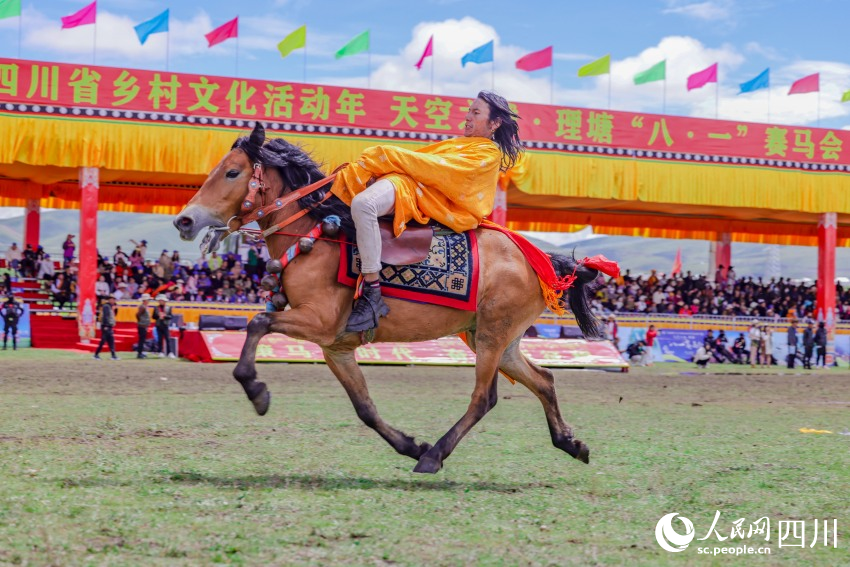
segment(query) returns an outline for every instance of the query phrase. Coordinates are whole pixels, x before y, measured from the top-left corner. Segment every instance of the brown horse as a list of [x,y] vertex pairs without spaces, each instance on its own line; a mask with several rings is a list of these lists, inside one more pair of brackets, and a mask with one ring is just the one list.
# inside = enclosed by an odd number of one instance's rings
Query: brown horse
[[[256,380],[255,356],[259,340],[269,333],[278,333],[319,344],[329,367],[348,394],[360,419],[388,442],[399,453],[419,461],[413,471],[436,473],[464,436],[497,403],[497,379],[499,371],[524,385],[541,400],[554,446],[588,464],[589,448],[575,437],[560,415],[552,373],[529,360],[520,350],[520,339],[546,307],[537,276],[517,246],[501,232],[477,228],[480,270],[476,312],[386,298],[391,313],[381,320],[374,337],[374,342],[414,342],[461,334],[476,355],[475,384],[468,410],[434,446],[420,442],[385,423],[376,410],[354,352],[361,343],[360,334],[343,331],[352,308],[353,290],[336,282],[341,248],[337,242],[318,239],[310,253],[297,256],[281,274],[281,284],[291,309],[259,314],[252,319],[234,375],[261,416],[267,412],[271,398],[265,384]],[[303,151],[278,137],[265,144],[265,132],[258,123],[249,137],[239,138],[173,223],[184,240],[193,240],[203,228],[209,227],[213,250],[228,225],[233,230],[244,207],[250,207],[255,193],[248,192],[256,166],[261,171],[267,203],[324,178],[316,163]],[[342,216],[342,229],[350,234],[354,228],[346,206],[334,196],[320,202],[330,188],[329,182],[317,192],[292,202],[276,213],[261,217],[258,222],[264,230],[305,209],[310,213],[289,224],[285,234],[272,234],[265,239],[272,258],[279,258],[285,250],[329,214]],[[558,275],[575,274],[578,278],[568,292],[569,305],[585,336],[598,338],[599,325],[588,307],[587,287],[599,273],[564,256],[551,256]]]

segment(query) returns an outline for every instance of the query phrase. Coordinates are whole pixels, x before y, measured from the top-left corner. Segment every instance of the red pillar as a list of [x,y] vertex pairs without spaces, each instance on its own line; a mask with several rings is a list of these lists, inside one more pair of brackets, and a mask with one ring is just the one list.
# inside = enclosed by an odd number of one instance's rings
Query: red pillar
[[732,243],[731,233],[717,233],[717,240],[711,244],[710,253],[711,257],[710,264],[712,271],[711,277],[717,273],[717,269],[722,265],[723,266],[722,277],[725,278],[731,263],[731,241]]
[[24,248],[28,245],[32,246],[33,250],[37,249],[40,239],[40,198],[35,198],[26,200],[24,223]]
[[507,206],[506,197],[507,193],[506,189],[502,187],[500,183],[497,187],[495,197],[495,203],[493,211],[489,217],[492,222],[504,226],[507,222]]
[[97,214],[98,207],[99,173],[98,168],[82,167],[79,171],[79,178],[81,194],[80,201],[80,230],[78,243],[79,249],[78,292],[78,322],[80,341],[87,342],[95,337],[96,307],[95,285],[97,277]]
[[835,258],[837,219],[837,213],[822,213],[818,223],[818,267],[817,290],[817,320],[825,322],[827,333],[827,345],[826,364],[831,365],[834,361],[835,347],[834,343],[835,329],[835,311],[836,299],[835,276]]

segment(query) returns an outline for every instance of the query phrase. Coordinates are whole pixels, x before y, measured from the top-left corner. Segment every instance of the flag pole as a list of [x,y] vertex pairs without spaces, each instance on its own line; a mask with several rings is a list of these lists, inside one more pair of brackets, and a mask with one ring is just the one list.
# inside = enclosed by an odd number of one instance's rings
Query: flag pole
[[22,29],[23,9],[18,17],[19,18],[18,35],[18,46],[17,54],[19,60],[21,57],[22,33]]
[[550,105],[554,105],[554,64],[553,64],[551,65],[550,66]]
[[767,118],[768,118],[767,122],[771,124],[771,111],[770,102],[771,98],[770,93],[770,87],[768,84],[767,93]]
[[817,121],[816,123],[817,127],[820,127],[820,90],[818,87],[817,98]]
[[431,81],[430,90],[431,94],[434,94],[434,60],[435,58],[433,54],[433,42],[432,44],[431,65],[431,70],[430,83]]
[[170,31],[166,31],[166,71],[170,71]]
[[239,38],[238,33],[236,37],[235,62],[235,78],[238,78],[239,74]]
[[93,25],[93,52],[92,65],[96,65],[96,41],[97,33],[96,35],[97,26],[96,21]]
[[663,91],[662,114],[666,114],[666,94],[667,90],[666,69],[666,65],[665,67],[665,77],[663,81]]
[[371,39],[369,42],[369,48],[367,52],[367,58],[368,56],[367,63],[368,68],[367,71],[367,88],[371,89]]
[[495,58],[491,63],[491,91],[495,91]]
[[306,84],[307,62],[307,57],[306,40],[303,49],[303,65],[302,82]]
[[611,102],[612,98],[612,90],[611,83],[612,85],[610,69],[607,76],[609,77],[608,84],[608,109],[611,110],[611,106],[612,106]]
[[719,81],[715,81],[716,88],[715,91],[715,119],[719,119]]

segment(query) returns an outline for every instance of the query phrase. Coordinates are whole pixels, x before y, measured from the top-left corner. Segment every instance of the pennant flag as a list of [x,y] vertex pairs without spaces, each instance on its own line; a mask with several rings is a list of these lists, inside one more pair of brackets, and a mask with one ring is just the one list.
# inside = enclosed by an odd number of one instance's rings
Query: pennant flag
[[673,264],[671,272],[671,276],[674,276],[682,272],[682,265],[681,248],[678,248]]
[[141,23],[134,27],[135,30],[141,44],[144,45],[149,36],[156,33],[169,32],[169,9],[166,9],[165,11],[151,19]]
[[843,92],[843,94],[841,99],[841,103],[850,101],[850,90]]
[[494,41],[492,40],[464,55],[461,60],[463,68],[468,63],[476,63],[480,64],[494,61]]
[[277,47],[282,57],[284,58],[290,54],[293,50],[304,48],[306,45],[306,25],[302,25],[285,37],[282,41],[278,43]]
[[515,65],[517,69],[528,71],[533,71],[553,66],[553,47],[550,46],[543,49],[526,55],[517,60]]
[[368,29],[354,38],[344,46],[335,54],[335,58],[339,59],[343,57],[357,54],[369,50],[370,46],[370,33]]
[[761,89],[769,88],[769,67],[750,81],[740,84],[740,94],[751,92]]
[[578,71],[578,77],[595,76],[602,75],[610,73],[610,54],[599,59],[580,67]]
[[717,75],[718,63],[716,63],[703,70],[691,75],[687,78],[687,89],[688,91],[700,88],[709,83],[717,83]]
[[819,92],[819,72],[800,79],[793,83],[788,93],[789,95],[796,94],[802,94],[814,92]]
[[238,37],[238,15],[237,17],[206,34],[205,37],[208,42],[208,47],[212,47],[230,38],[234,38]]
[[414,66],[420,71],[426,57],[433,56],[433,34],[429,39],[429,40],[420,58]]
[[21,16],[21,0],[0,0],[0,19],[4,19],[8,18]]
[[636,74],[633,79],[635,85],[639,85],[666,79],[666,60],[662,60],[662,61],[643,71]]
[[90,24],[96,24],[96,6],[97,2],[95,1],[73,14],[61,18],[62,24],[62,29],[67,29]]

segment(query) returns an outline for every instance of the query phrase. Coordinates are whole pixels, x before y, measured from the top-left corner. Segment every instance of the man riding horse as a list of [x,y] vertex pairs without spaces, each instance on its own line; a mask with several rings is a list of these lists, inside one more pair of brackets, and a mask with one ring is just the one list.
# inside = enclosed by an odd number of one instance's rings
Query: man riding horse
[[377,217],[394,214],[393,229],[397,237],[411,220],[424,224],[433,219],[459,233],[476,228],[493,209],[499,172],[512,167],[522,151],[517,122],[518,115],[512,111],[504,97],[483,90],[470,106],[466,116],[463,137],[441,141],[416,150],[409,150],[392,146],[376,146],[366,149],[360,158],[340,171],[331,191],[351,207],[364,282],[363,294],[356,302],[346,325],[346,332],[361,332],[377,327],[379,318],[388,314],[389,310],[381,295],[379,277],[381,269],[381,238]]

